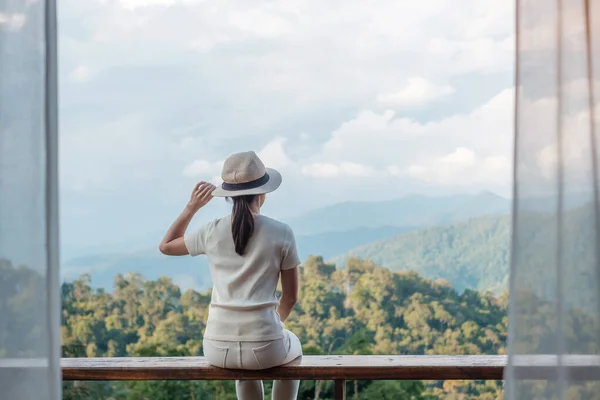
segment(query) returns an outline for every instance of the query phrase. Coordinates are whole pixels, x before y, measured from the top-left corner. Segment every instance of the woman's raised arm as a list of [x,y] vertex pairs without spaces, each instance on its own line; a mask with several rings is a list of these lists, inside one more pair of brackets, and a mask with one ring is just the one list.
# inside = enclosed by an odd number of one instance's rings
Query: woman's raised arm
[[209,202],[212,198],[212,192],[216,187],[209,183],[203,181],[196,185],[191,195],[190,200],[182,212],[170,227],[159,245],[159,249],[164,255],[178,256],[190,254],[184,242],[184,236],[191,220],[197,211]]

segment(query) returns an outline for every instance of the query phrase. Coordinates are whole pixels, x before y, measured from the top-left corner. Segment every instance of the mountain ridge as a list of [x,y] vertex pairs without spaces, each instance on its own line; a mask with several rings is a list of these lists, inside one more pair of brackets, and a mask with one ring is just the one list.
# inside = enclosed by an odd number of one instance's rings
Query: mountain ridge
[[[510,268],[512,215],[489,215],[469,219],[457,223],[415,230],[359,246],[347,253],[328,259],[342,267],[349,258],[366,259],[394,271],[414,271],[428,279],[446,279],[459,291],[470,289],[499,293],[508,287]],[[541,298],[551,298],[555,295],[551,276],[542,275],[553,272],[549,266],[557,264],[555,251],[548,251],[556,245],[557,235],[556,213],[541,211],[519,212],[519,221],[516,227],[519,231],[517,249],[521,265],[519,279],[525,282],[532,282],[531,289]],[[595,234],[593,204],[589,203],[565,211],[562,229],[562,263],[569,265],[571,273],[565,278],[567,286],[572,286],[578,294],[576,304],[586,304],[585,296],[590,297],[589,304],[595,304],[588,276],[595,259],[594,242],[588,239]],[[539,280],[548,278],[548,285],[541,284]]]
[[474,195],[464,194],[437,197],[420,195],[409,195],[398,199],[375,202],[351,201],[331,205],[313,210],[295,218],[290,219],[289,223],[297,233],[306,234],[312,234],[322,232],[345,231],[362,227],[369,228],[383,226],[416,227],[433,226],[456,221],[476,216],[491,214],[505,214],[511,211],[511,200],[488,191],[484,191]]

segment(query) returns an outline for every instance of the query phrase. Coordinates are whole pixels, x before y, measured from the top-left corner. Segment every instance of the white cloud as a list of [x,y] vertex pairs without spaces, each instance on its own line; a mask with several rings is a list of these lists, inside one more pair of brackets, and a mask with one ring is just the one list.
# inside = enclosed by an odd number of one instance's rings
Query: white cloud
[[[222,3],[191,0],[119,0],[82,2],[78,0],[65,0],[61,12],[61,69],[74,81],[96,82],[71,93],[62,91],[64,133],[70,137],[69,120],[80,117],[79,107],[94,107],[102,94],[103,99],[124,99],[122,109],[104,118],[108,126],[133,114],[143,115],[146,130],[161,122],[163,131],[158,143],[172,142],[165,130],[177,130],[179,126],[194,127],[189,137],[205,139],[220,152],[214,156],[220,159],[241,142],[247,146],[284,135],[289,139],[302,135],[306,142],[288,149],[294,158],[317,152],[314,145],[351,110],[366,110],[337,129],[348,135],[385,135],[389,132],[428,130],[437,123],[420,124],[393,111],[381,111],[373,104],[377,97],[384,103],[401,107],[410,105],[427,106],[452,92],[466,89],[442,84],[467,72],[512,70],[511,50],[504,45],[511,40],[512,2],[488,0],[425,0],[417,2],[377,0],[367,8],[360,0],[326,3],[315,0],[295,0],[287,2],[242,2],[238,0]],[[277,168],[290,168],[293,164],[283,150],[285,140],[277,139],[264,149],[265,162]],[[335,131],[326,147],[336,154],[335,146],[341,146],[334,159],[302,160],[301,165],[319,162],[338,163],[349,160],[358,164],[375,165],[350,152],[346,157]],[[393,145],[405,145],[391,140],[376,163],[396,164]],[[427,108],[427,119],[435,121],[437,109]],[[186,166],[195,158],[181,157]],[[135,79],[147,76],[142,87]],[[367,139],[367,148],[380,139]],[[454,147],[468,144],[449,140]],[[145,155],[131,154],[130,162]],[[94,126],[98,120],[87,119],[87,125]]]
[[426,49],[426,53],[443,63],[447,75],[451,76],[456,75],[478,72],[492,72],[506,69],[513,61],[515,46],[514,36],[511,34],[499,38],[489,37],[485,37],[474,39],[464,39],[454,40],[443,37],[434,38],[429,41]]
[[254,7],[241,7],[232,9],[228,21],[231,26],[241,31],[253,34],[263,38],[276,38],[279,36],[293,32],[295,22],[295,18],[290,18],[290,15],[284,15],[291,11],[286,5],[280,8],[277,6],[273,7],[269,5]]
[[173,180],[173,176],[182,176],[189,178],[195,172],[200,172],[203,163],[195,165],[190,161],[185,176],[182,172],[182,160],[193,160],[195,155],[201,153],[212,154],[214,150],[208,141],[170,133],[159,130],[148,122],[144,114],[133,114],[114,120],[95,120],[89,125],[73,119],[63,118],[60,142],[60,161],[61,185],[66,189],[93,193],[108,190],[126,190],[133,185],[151,184],[155,186],[164,184]]
[[342,175],[357,177],[366,177],[370,176],[373,172],[373,168],[369,166],[351,162],[340,163],[339,167]]
[[397,92],[389,94],[382,94],[378,96],[378,101],[383,104],[399,107],[423,107],[434,101],[451,94],[455,91],[453,87],[449,85],[437,85],[422,77],[414,77],[409,79],[407,86]]
[[322,178],[353,177],[356,178],[362,178],[371,176],[375,170],[371,167],[366,165],[350,162],[342,162],[338,164],[326,163],[314,163],[303,166],[301,170],[303,174],[311,177]]
[[331,161],[340,161],[346,159],[371,165],[385,165],[402,163],[406,165],[412,164],[436,153],[448,154],[460,147],[469,147],[477,153],[491,153],[499,152],[510,155],[512,145],[513,107],[514,90],[505,90],[468,113],[459,114],[433,121],[421,122],[401,116],[393,111],[378,112],[367,110],[359,112],[355,118],[343,123],[331,133],[331,137],[322,145],[320,159]]
[[[505,90],[469,113],[456,115],[435,121],[421,122],[400,116],[394,111],[377,112],[368,110],[359,112],[355,118],[343,123],[331,133],[330,139],[323,144],[321,149],[303,169],[303,174],[321,177],[354,176],[371,176],[376,179],[387,179],[391,176],[406,180],[419,181],[438,186],[476,186],[489,189],[500,188],[507,190],[511,177],[511,165],[513,130],[513,90]],[[355,168],[351,174],[348,168],[344,171],[341,164],[349,160],[356,165],[370,166],[366,169]]]
[[84,82],[90,79],[92,72],[90,68],[88,66],[84,65],[79,65],[71,71],[69,75],[69,76],[73,81],[78,82]]
[[[512,67],[512,2],[487,0],[424,0],[414,4],[404,1],[375,0],[367,8],[361,0],[327,3],[314,0],[297,0],[282,2],[233,1],[217,3],[197,0],[130,0],[83,2],[77,0],[67,0],[61,11],[62,28],[69,32],[86,32],[96,46],[64,46],[64,53],[75,51],[102,65],[182,63],[188,64],[199,61],[190,49],[196,49],[202,55],[220,48],[230,49],[237,45],[239,51],[218,55],[233,63],[227,67],[244,71],[251,81],[259,83],[264,89],[293,94],[302,99],[345,98],[374,93],[388,93],[391,88],[399,88],[411,77],[422,74],[435,81],[446,82],[449,76],[482,70],[509,71]],[[70,26],[76,23],[82,24],[76,29]]]
[[453,187],[480,184],[488,186],[508,185],[510,181],[511,163],[509,158],[503,155],[487,157],[483,159],[479,159],[473,150],[462,147],[458,147],[453,153],[437,157],[430,158],[421,164],[415,164],[408,167],[408,175],[434,184]]
[[339,176],[339,168],[337,165],[328,163],[313,163],[313,164],[302,166],[302,173],[309,176],[323,178],[334,178]]
[[157,6],[169,6],[175,4],[178,0],[119,0],[119,4],[124,8],[128,10],[134,10],[137,8]]
[[26,19],[25,14],[21,13],[12,13],[0,12],[0,29],[4,27],[9,31],[13,31],[20,30],[24,26]]
[[206,177],[207,175],[214,176],[215,173],[221,169],[222,163],[220,162],[215,163],[211,163],[205,160],[196,160],[184,168],[183,172],[183,176],[197,178],[202,177]]
[[203,2],[206,0],[118,0],[118,4],[125,9],[132,11],[140,8],[151,7],[167,7],[179,4],[182,5],[191,5]]
[[265,147],[256,153],[259,157],[267,167],[278,169],[282,169],[290,165],[291,161],[284,149],[284,145],[287,139],[284,138],[276,138],[268,143]]
[[386,168],[387,173],[392,176],[400,177],[405,176],[405,174],[402,168],[402,167],[395,165],[388,165]]

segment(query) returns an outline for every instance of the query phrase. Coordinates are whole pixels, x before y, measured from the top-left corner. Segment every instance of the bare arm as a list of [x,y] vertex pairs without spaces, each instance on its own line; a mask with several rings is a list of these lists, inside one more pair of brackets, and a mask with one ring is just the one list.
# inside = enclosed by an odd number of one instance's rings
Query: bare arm
[[191,220],[195,213],[187,207],[186,207],[170,227],[159,245],[159,250],[166,255],[177,256],[189,254],[184,242],[184,235]]
[[297,301],[299,286],[299,278],[298,267],[281,271],[281,275],[282,295],[280,299],[280,305],[276,308],[282,322],[287,319]]
[[214,185],[204,182],[200,182],[195,188],[186,207],[175,221],[170,227],[159,245],[159,250],[164,254],[173,256],[188,255],[188,250],[184,242],[184,236],[191,220],[198,210],[208,203],[212,198],[211,192],[215,189]]

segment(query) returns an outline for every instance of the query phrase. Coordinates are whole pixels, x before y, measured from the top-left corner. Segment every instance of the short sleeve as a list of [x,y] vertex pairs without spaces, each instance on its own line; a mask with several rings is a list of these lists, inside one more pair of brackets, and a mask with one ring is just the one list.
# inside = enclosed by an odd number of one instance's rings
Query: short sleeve
[[301,264],[299,257],[294,234],[291,228],[287,227],[283,249],[281,269],[284,270],[292,269],[296,267]]
[[202,227],[191,233],[184,235],[184,242],[189,254],[192,256],[196,256],[198,255],[205,254],[206,248],[206,239],[207,225],[203,225]]

